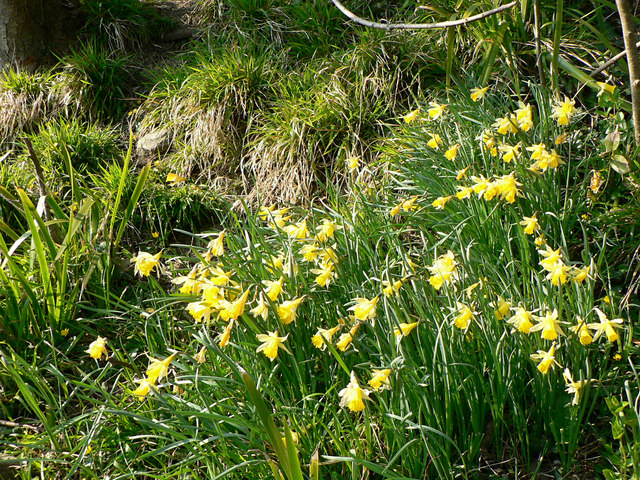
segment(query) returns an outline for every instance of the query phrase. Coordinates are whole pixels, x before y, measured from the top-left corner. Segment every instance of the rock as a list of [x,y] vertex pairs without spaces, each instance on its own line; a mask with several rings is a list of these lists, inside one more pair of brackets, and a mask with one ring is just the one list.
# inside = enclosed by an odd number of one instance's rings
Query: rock
[[138,158],[138,163],[146,163],[156,161],[159,155],[163,155],[169,150],[171,143],[168,132],[163,129],[155,130],[150,133],[139,138],[136,144],[136,151]]

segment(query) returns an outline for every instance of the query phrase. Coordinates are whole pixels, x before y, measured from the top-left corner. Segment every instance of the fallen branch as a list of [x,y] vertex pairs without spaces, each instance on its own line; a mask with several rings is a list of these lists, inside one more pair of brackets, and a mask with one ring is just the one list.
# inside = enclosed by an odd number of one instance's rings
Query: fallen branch
[[[614,56],[607,61],[588,74],[592,77],[594,77],[615,63],[622,58],[626,56],[627,52],[624,50]],[[636,43],[636,47],[640,49],[640,41]]]
[[445,28],[463,25],[485,18],[513,7],[517,4],[516,0],[497,8],[472,16],[462,19],[450,21],[423,24],[403,23],[383,23],[371,21],[360,17],[356,15],[345,7],[339,0],[332,0],[333,4],[346,16],[353,21],[364,26],[386,30],[401,29],[407,30],[412,29],[430,29]]

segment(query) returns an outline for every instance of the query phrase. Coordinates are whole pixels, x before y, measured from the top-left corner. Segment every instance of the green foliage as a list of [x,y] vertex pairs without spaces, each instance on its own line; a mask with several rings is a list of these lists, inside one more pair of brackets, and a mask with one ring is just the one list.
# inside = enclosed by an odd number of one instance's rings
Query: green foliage
[[133,79],[132,66],[132,58],[116,52],[112,52],[101,46],[94,40],[90,40],[72,51],[61,60],[62,65],[69,87],[81,100],[83,107],[91,118],[121,118],[128,108],[125,100],[131,93],[130,85]]
[[164,33],[173,27],[173,22],[157,13],[155,9],[148,3],[140,0],[112,0],[107,2],[98,0],[81,0],[81,6],[86,17],[86,21],[83,31],[87,37],[98,42],[109,51],[119,51],[140,48],[152,40],[157,40]]

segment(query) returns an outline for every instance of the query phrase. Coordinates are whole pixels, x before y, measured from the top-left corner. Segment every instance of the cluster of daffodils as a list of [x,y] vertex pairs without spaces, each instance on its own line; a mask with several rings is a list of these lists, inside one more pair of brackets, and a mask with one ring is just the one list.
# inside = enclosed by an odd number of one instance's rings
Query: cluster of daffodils
[[586,280],[589,276],[591,266],[585,266],[581,268],[572,266],[568,266],[564,263],[563,256],[559,249],[553,250],[549,245],[545,245],[545,248],[537,251],[543,259],[539,263],[547,273],[546,279],[551,281],[553,285],[558,286],[565,284],[570,279],[574,282],[580,284]]
[[496,176],[491,180],[486,178],[482,175],[470,177],[473,183],[470,185],[461,185],[457,186],[458,192],[452,195],[438,197],[432,202],[432,206],[436,209],[442,210],[452,198],[456,198],[460,200],[471,198],[474,194],[486,201],[490,201],[497,198],[504,200],[509,203],[514,203],[517,197],[521,195],[519,188],[522,184],[516,180],[514,171],[508,175]]

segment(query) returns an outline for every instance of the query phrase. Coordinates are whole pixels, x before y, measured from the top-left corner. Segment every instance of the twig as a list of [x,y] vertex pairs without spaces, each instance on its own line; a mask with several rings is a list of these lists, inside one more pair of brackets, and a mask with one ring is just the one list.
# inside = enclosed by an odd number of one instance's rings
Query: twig
[[[34,166],[35,171],[38,184],[39,192],[41,197],[47,197],[47,192],[46,185],[44,179],[44,175],[41,164],[29,138],[25,136],[24,141],[26,146],[29,152],[29,155]],[[44,205],[43,217],[45,221],[49,220],[48,210],[46,201],[45,200]]]
[[4,420],[0,420],[0,426],[2,426],[12,428],[25,428],[31,430],[35,432],[40,432],[41,428],[32,425],[26,424],[22,424],[10,421]]
[[[626,50],[623,50],[588,74],[592,77],[594,77],[615,63],[622,58],[626,56]],[[640,41],[636,43],[636,47],[640,49]]]
[[513,7],[517,4],[516,0],[497,8],[472,16],[462,19],[450,21],[423,24],[403,23],[383,23],[367,20],[356,15],[350,11],[338,0],[332,0],[333,4],[346,16],[353,21],[359,24],[370,27],[387,30],[400,29],[431,29],[444,28],[467,24],[490,16]]

